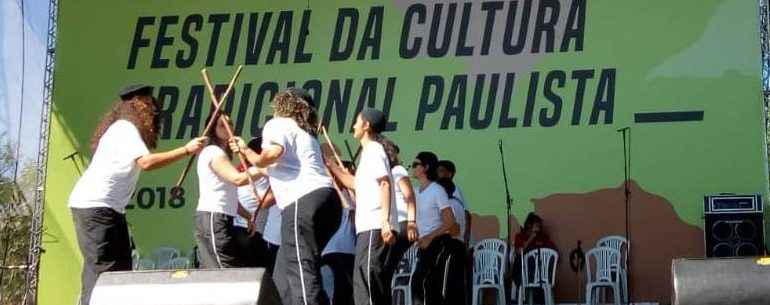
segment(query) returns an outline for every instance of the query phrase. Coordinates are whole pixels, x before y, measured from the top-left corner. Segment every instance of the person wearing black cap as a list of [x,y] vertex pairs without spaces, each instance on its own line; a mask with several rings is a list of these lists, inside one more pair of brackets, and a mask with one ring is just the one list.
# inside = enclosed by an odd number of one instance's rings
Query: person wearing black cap
[[353,280],[353,293],[355,305],[390,304],[391,298],[390,285],[396,259],[390,256],[392,248],[396,241],[397,219],[396,210],[393,206],[394,191],[390,168],[389,158],[382,144],[383,137],[379,134],[385,129],[385,116],[381,111],[370,108],[364,108],[357,117],[353,126],[354,136],[362,146],[361,158],[353,176],[327,159],[327,165],[335,176],[347,187],[356,191],[356,208],[355,213],[357,238]]
[[262,149],[260,153],[250,150],[240,138],[234,138],[230,144],[234,151],[240,150],[245,153],[249,162],[258,167],[266,168],[272,190],[278,206],[281,210],[281,244],[278,251],[273,278],[284,305],[329,304],[328,298],[322,290],[320,271],[321,262],[320,254],[339,226],[341,217],[341,202],[332,184],[332,178],[327,174],[319,142],[317,138],[318,118],[312,97],[304,89],[292,88],[276,95],[273,101],[274,117],[263,126],[262,134],[263,138]]
[[90,164],[78,181],[70,194],[68,205],[72,213],[79,246],[83,257],[81,304],[88,304],[93,287],[99,274],[108,271],[131,270],[132,264],[130,240],[125,215],[125,209],[131,197],[141,171],[158,169],[190,155],[199,153],[207,141],[205,137],[195,138],[182,146],[165,152],[151,153],[149,149],[156,149],[158,130],[156,117],[158,109],[157,101],[151,96],[152,88],[144,85],[134,85],[125,88],[119,92],[120,99],[99,123],[91,139],[92,159]]

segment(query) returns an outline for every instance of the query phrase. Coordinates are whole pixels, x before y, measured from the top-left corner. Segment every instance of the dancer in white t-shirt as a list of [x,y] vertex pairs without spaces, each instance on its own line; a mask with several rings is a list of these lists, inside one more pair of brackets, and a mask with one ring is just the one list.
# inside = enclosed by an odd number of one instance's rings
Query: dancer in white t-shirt
[[[463,232],[462,239],[466,245],[470,245],[470,237],[471,217],[470,210],[463,192],[459,186],[455,183],[454,178],[456,174],[456,168],[454,163],[449,160],[441,160],[438,162],[437,173],[439,179],[448,179],[454,186],[454,191],[452,192],[450,197],[454,198],[463,206],[463,213],[461,214],[468,229]],[[455,216],[458,218],[461,216],[457,215]]]
[[[468,229],[465,220],[465,209],[460,200],[450,195],[448,201],[453,213],[458,230],[453,230],[451,233],[452,238],[444,241],[444,250],[438,260],[444,262],[444,268],[441,268],[441,272],[444,276],[443,291],[443,304],[464,304],[467,297],[466,291],[470,282],[467,262],[468,258],[467,247],[464,240],[465,233]],[[439,178],[436,183],[442,186],[448,195],[455,193],[455,186],[451,179],[445,178]]]
[[199,152],[205,144],[205,137],[196,138],[182,146],[165,152],[151,153],[149,149],[155,149],[158,138],[157,114],[160,109],[158,103],[152,95],[152,86],[134,85],[125,88],[119,93],[120,99],[99,123],[91,139],[91,147],[93,154],[90,164],[73,188],[69,198],[68,205],[72,213],[79,246],[83,257],[81,304],[88,304],[93,287],[99,274],[103,272],[131,270],[132,265],[130,240],[125,214],[125,209],[135,188],[140,172],[160,168]]
[[332,178],[327,174],[317,136],[318,119],[313,99],[304,89],[292,88],[276,95],[273,101],[274,117],[263,126],[263,141],[261,154],[249,149],[240,138],[231,142],[231,148],[244,151],[251,163],[266,170],[278,206],[281,210],[281,243],[278,253],[273,278],[284,305],[328,304],[328,299],[321,287],[320,268],[320,253],[339,226],[341,214],[340,200],[332,185]]
[[392,248],[391,256],[392,256],[396,266],[403,255],[418,237],[416,221],[416,202],[415,193],[408,171],[401,163],[399,155],[400,149],[396,144],[385,138],[383,145],[390,159],[391,167],[391,173],[394,182],[395,198],[395,206],[397,210],[398,228],[399,228],[396,243]]
[[[240,172],[232,165],[232,153],[227,145],[228,137],[225,125],[230,123],[226,115],[222,115],[214,118],[217,126],[209,131],[210,144],[202,150],[198,159],[196,169],[199,185],[199,197],[195,215],[195,235],[200,262],[203,268],[218,268],[245,267],[247,263],[246,255],[241,251],[236,240],[236,229],[234,225],[234,218],[241,217],[247,220],[251,220],[253,216],[249,211],[240,206],[238,198],[237,186],[247,185],[250,179],[255,180],[260,177],[259,171],[253,167],[244,172]],[[253,222],[248,221],[249,232],[254,230]]]
[[396,239],[396,210],[393,203],[394,193],[389,159],[382,144],[378,141],[383,137],[379,134],[384,130],[386,120],[384,114],[378,110],[365,107],[357,116],[354,126],[354,137],[360,141],[362,148],[361,157],[354,176],[327,159],[327,165],[336,177],[348,188],[355,190],[356,198],[355,220],[357,237],[356,248],[356,256],[353,274],[353,292],[355,304],[391,304],[390,282],[394,269],[393,258],[389,256]]
[[[435,182],[437,178],[436,170],[438,161],[436,155],[431,152],[420,152],[412,164],[413,175],[420,182],[416,193],[417,209],[417,222],[419,238],[418,243],[419,247],[417,264],[412,279],[412,291],[415,304],[446,304],[457,300],[449,300],[445,298],[444,271],[445,261],[441,255],[447,244],[454,240],[451,236],[458,233],[458,229],[448,196],[444,188]],[[465,298],[459,299],[464,302]]]

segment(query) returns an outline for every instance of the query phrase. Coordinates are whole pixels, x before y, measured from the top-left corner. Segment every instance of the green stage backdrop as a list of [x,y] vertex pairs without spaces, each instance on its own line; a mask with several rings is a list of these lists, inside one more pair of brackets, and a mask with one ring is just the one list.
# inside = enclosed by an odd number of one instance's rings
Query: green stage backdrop
[[[632,290],[636,300],[668,302],[670,258],[703,255],[702,196],[721,192],[758,193],[767,198],[767,172],[762,103],[758,12],[756,0],[689,0],[685,1],[547,0],[442,2],[388,1],[61,1],[45,213],[45,230],[39,299],[42,304],[73,304],[77,298],[81,260],[66,200],[91,157],[88,141],[97,123],[116,98],[116,90],[129,83],[152,84],[163,105],[160,150],[176,147],[200,132],[211,105],[198,71],[207,67],[216,83],[224,86],[239,64],[246,66],[227,106],[239,134],[247,138],[259,131],[271,113],[270,97],[291,85],[308,88],[319,102],[319,111],[338,146],[346,139],[356,148],[349,130],[358,108],[370,104],[389,113],[388,135],[400,145],[404,162],[410,162],[418,151],[430,150],[458,165],[458,181],[474,214],[473,239],[505,235],[505,209],[498,140],[502,139],[514,203],[512,221],[518,225],[530,211],[541,213],[560,253],[557,298],[563,301],[578,299],[577,275],[570,271],[568,256],[579,239],[587,251],[601,235],[622,234],[625,228],[623,197],[623,153],[619,128],[631,127],[632,191],[629,223],[632,237]],[[173,246],[187,253],[193,246],[193,216],[197,200],[197,177],[193,172],[185,182],[183,199],[170,199],[169,190],[184,165],[182,161],[164,169],[143,173],[127,213],[137,248],[144,256],[158,246]]]

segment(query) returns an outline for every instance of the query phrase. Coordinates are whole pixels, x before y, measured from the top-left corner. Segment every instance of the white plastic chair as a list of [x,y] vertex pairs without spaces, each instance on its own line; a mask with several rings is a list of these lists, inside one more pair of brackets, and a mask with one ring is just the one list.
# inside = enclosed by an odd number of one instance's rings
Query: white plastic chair
[[154,270],[156,265],[155,266],[155,262],[149,259],[139,259],[135,270]]
[[474,252],[481,250],[493,250],[498,252],[504,255],[506,248],[506,242],[500,239],[496,238],[488,238],[482,240],[475,244],[474,248]]
[[620,255],[620,263],[611,267],[613,272],[618,272],[622,292],[621,292],[624,303],[628,303],[629,298],[628,291],[628,276],[627,272],[628,266],[628,253],[630,249],[630,244],[625,237],[617,235],[602,237],[596,244],[597,247],[608,247],[619,251]]
[[132,250],[131,254],[132,258],[132,270],[138,270],[139,264],[139,262],[141,258],[139,252],[136,250]]
[[155,263],[158,269],[166,269],[170,268],[170,262],[175,258],[180,257],[180,253],[177,249],[170,247],[160,247],[155,249],[151,253],[151,257]]
[[529,299],[529,304],[533,304],[533,299],[531,295],[525,292],[534,289],[542,289],[544,293],[546,305],[554,305],[553,287],[555,284],[555,276],[559,255],[555,250],[547,248],[541,248],[528,251],[522,258],[521,279],[521,284],[519,287],[518,300],[518,304],[522,305],[525,299]]
[[189,264],[190,268],[194,268],[194,262],[198,259],[197,256],[197,249],[198,248],[194,247],[189,250],[189,252],[184,256],[189,260]]
[[416,268],[417,260],[418,245],[415,242],[403,255],[399,262],[391,282],[392,295],[394,304],[398,304],[399,296],[403,296],[404,305],[412,305],[412,293],[411,289],[412,281],[412,276]]
[[504,270],[504,254],[495,249],[482,249],[474,252],[473,280],[472,297],[472,305],[478,305],[480,302],[480,291],[483,289],[494,289],[496,292],[496,304],[501,305],[505,305]]
[[189,269],[191,264],[189,259],[186,257],[178,257],[173,259],[169,262],[168,267],[170,269]]
[[[612,289],[612,291],[615,305],[620,305],[621,301],[620,294],[621,292],[618,274],[612,267],[619,265],[621,255],[619,251],[609,247],[598,247],[590,250],[585,254],[586,286],[586,305],[599,304],[599,297],[606,287]],[[592,261],[595,269],[592,273]]]

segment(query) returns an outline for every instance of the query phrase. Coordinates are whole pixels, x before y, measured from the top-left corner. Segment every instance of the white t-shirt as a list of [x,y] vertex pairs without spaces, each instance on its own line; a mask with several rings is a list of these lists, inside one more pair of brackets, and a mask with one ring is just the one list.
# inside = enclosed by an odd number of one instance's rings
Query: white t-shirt
[[[378,229],[382,228],[380,188],[380,183],[376,180],[382,177],[388,177],[392,181],[390,172],[389,161],[383,147],[380,143],[372,141],[363,148],[358,166],[357,166],[355,178],[356,208],[355,212],[357,233]],[[397,213],[394,202],[394,188],[391,187],[391,199],[390,218],[391,226],[394,230],[398,230],[397,221]]]
[[283,153],[276,163],[267,168],[268,175],[278,207],[282,209],[291,204],[303,196],[319,188],[332,187],[331,177],[327,174],[318,140],[300,128],[292,118],[275,117],[266,123],[263,129],[263,140],[262,147],[267,148],[275,143],[283,147]]
[[[238,200],[243,207],[251,213],[255,212],[258,204],[251,191],[251,188],[248,184],[243,186],[237,187]],[[268,178],[262,177],[253,182],[259,199],[263,198],[263,197],[269,186]],[[239,216],[234,218],[234,225],[239,227],[248,228],[247,220]]]
[[356,237],[354,225],[352,223],[350,217],[350,210],[343,207],[340,225],[338,229],[331,238],[322,252],[322,255],[333,253],[340,253],[355,254],[355,247]]
[[222,156],[226,158],[227,156],[224,150],[216,145],[207,145],[200,153],[198,159],[196,168],[199,182],[199,199],[196,211],[214,212],[226,214],[231,216],[238,217],[237,210],[238,198],[237,191],[237,187],[216,174],[211,166],[212,161],[216,158]]
[[450,198],[449,201],[452,211],[454,215],[455,221],[459,226],[459,236],[452,236],[460,241],[464,241],[465,232],[466,228],[465,215],[465,211],[464,207],[460,201],[454,198]]
[[462,205],[463,205],[464,209],[467,209],[466,203],[463,192],[462,192],[460,188],[456,183],[455,185],[455,190],[453,193],[453,197],[459,199]]
[[409,179],[409,175],[406,169],[401,165],[397,165],[391,169],[391,175],[392,173],[395,195],[395,199],[397,211],[397,221],[400,222],[407,221],[408,215],[407,203],[406,203],[404,195],[399,184],[400,180],[406,178],[408,183],[412,183]]
[[124,213],[138,180],[141,168],[136,164],[136,159],[150,153],[138,130],[131,122],[124,120],[118,120],[111,124],[101,138],[89,166],[77,182],[70,195],[68,202],[69,208],[85,208],[108,207],[120,213]]
[[434,182],[431,182],[422,192],[419,187],[415,190],[416,194],[417,218],[418,235],[421,237],[427,235],[440,227],[442,223],[441,213],[440,211],[447,208],[450,208],[448,197],[443,187]]
[[263,238],[265,241],[274,245],[281,245],[281,216],[282,210],[276,205],[271,205],[268,211],[268,216],[266,224],[264,230],[263,234]]

